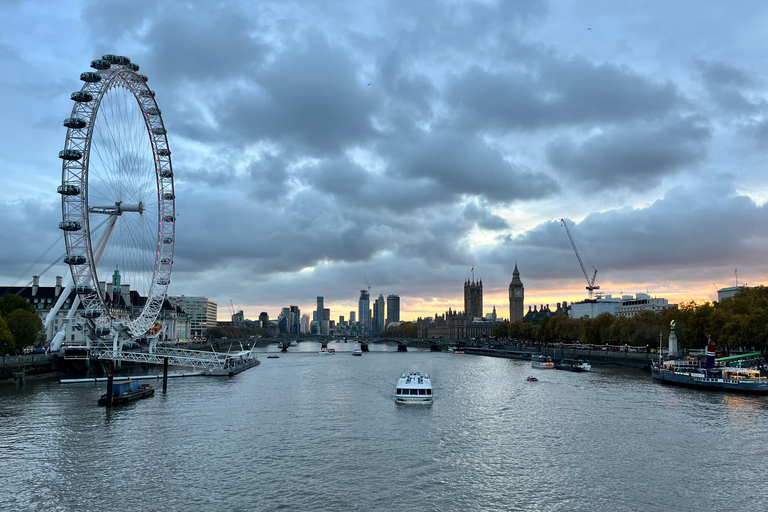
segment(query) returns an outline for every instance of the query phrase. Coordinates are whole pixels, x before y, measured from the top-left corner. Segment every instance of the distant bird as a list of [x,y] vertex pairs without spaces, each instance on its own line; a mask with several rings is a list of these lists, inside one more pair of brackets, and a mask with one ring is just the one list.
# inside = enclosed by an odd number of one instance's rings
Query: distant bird
[[592,30],[589,26],[587,29],[588,30]]
[[372,84],[370,83],[366,84],[369,86]]

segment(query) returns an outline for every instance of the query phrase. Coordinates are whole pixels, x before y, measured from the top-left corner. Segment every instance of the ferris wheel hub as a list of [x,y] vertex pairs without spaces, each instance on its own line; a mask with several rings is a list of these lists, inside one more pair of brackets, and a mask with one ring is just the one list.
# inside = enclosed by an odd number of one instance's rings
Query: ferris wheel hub
[[125,204],[119,201],[112,206],[97,206],[89,207],[88,212],[93,213],[121,216],[123,212],[138,212],[139,214],[143,214],[145,207],[144,203],[140,202],[137,204]]

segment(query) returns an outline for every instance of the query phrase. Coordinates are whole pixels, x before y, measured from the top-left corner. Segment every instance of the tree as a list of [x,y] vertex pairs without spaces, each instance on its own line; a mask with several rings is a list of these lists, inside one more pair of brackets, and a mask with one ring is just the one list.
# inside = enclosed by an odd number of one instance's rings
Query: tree
[[7,325],[6,321],[0,316],[0,355],[6,354],[6,353],[15,349],[15,344],[13,335]]
[[0,316],[6,319],[12,311],[19,309],[26,310],[34,313],[34,309],[32,305],[23,298],[17,295],[11,294],[0,298]]
[[43,324],[40,318],[34,312],[24,309],[15,309],[8,314],[6,318],[7,326],[13,336],[16,347],[25,347],[31,345],[36,345],[39,343],[43,329]]
[[496,338],[500,339],[509,337],[509,324],[505,322],[500,322],[495,325],[494,329],[493,334]]

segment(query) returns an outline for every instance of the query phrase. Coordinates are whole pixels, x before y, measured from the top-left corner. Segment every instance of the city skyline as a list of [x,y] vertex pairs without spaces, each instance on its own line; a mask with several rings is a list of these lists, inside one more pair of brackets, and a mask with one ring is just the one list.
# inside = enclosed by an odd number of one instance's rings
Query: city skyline
[[[645,293],[677,302],[715,300],[718,287],[764,284],[768,277],[767,181],[764,142],[768,141],[768,67],[762,57],[762,24],[768,5],[754,0],[732,6],[685,1],[656,5],[560,2],[340,3],[320,8],[308,1],[178,5],[103,1],[96,11],[88,1],[23,1],[4,4],[0,90],[10,99],[3,113],[4,188],[0,193],[0,283],[24,285],[62,256],[60,183],[65,131],[61,123],[73,109],[70,94],[81,87],[80,74],[105,53],[127,55],[147,76],[167,128],[174,169],[176,242],[169,295],[208,296],[225,316],[230,299],[252,320],[265,310],[273,317],[290,304],[311,312],[313,298],[322,295],[335,316],[357,310],[359,290],[371,287],[371,301],[394,292],[400,296],[402,321],[464,308],[461,283],[469,277],[483,280],[483,309],[508,316],[508,289],[516,260],[525,286],[525,306],[586,299],[585,279],[560,219],[565,218],[603,293],[614,295]],[[57,263],[40,278],[47,284],[69,270]]]

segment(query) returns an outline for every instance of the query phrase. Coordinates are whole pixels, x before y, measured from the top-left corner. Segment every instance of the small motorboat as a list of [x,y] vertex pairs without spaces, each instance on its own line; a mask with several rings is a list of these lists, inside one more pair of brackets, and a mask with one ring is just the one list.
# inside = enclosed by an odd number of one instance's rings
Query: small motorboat
[[267,356],[267,358],[279,358],[279,356],[275,355],[271,355]]
[[525,379],[529,382],[538,382],[538,379],[536,377],[530,376]]

